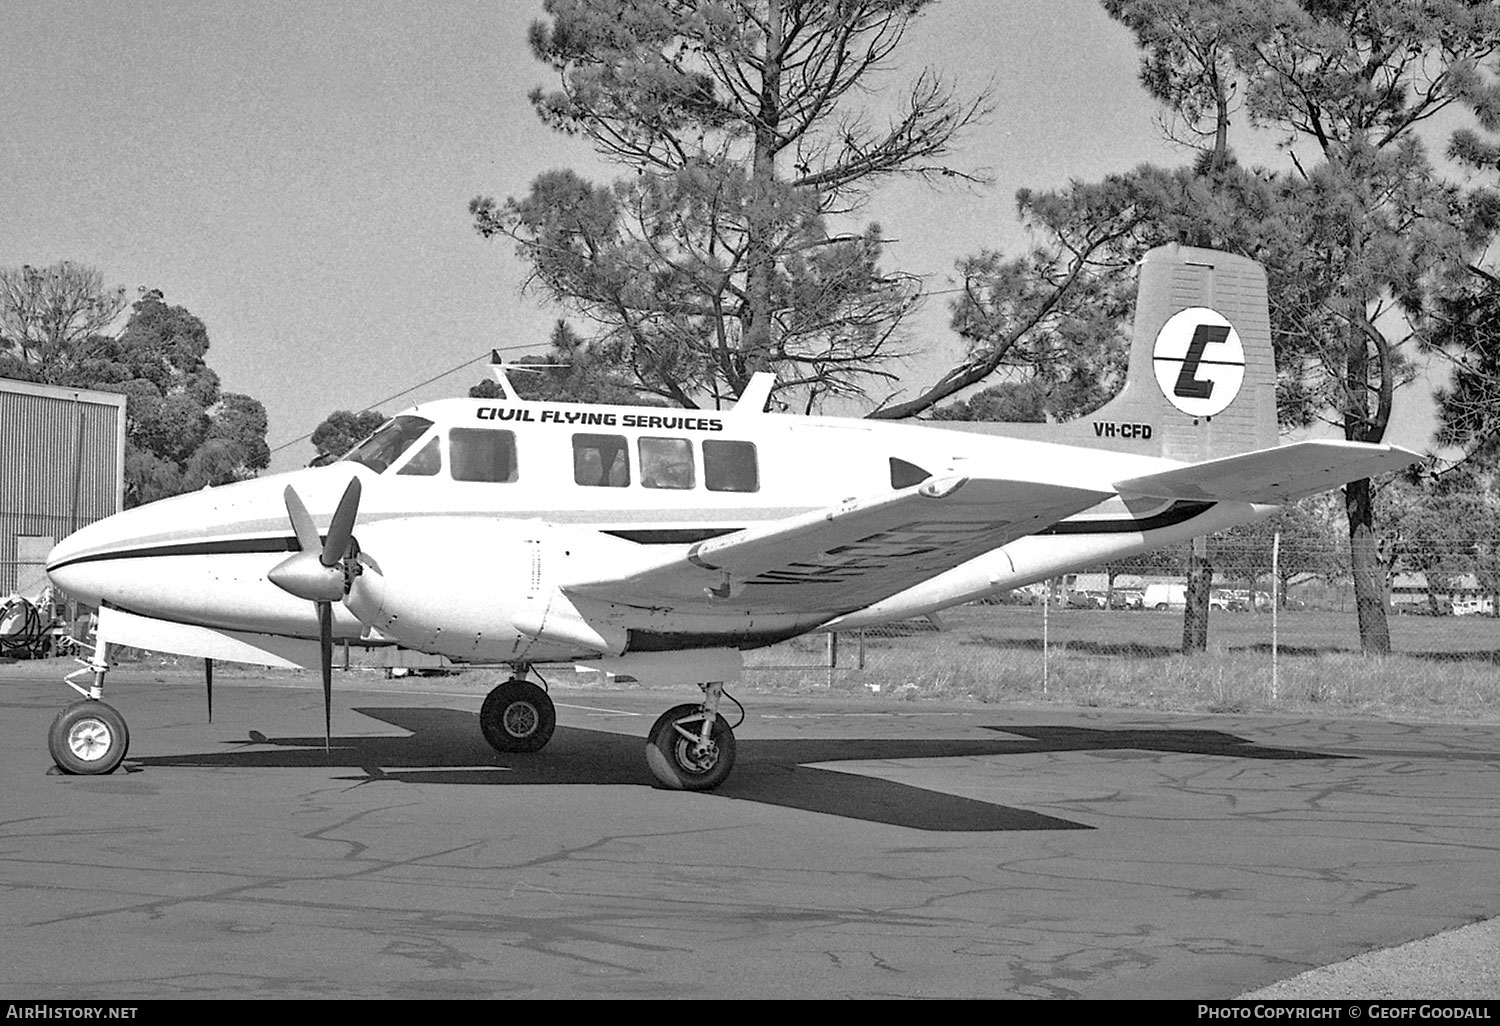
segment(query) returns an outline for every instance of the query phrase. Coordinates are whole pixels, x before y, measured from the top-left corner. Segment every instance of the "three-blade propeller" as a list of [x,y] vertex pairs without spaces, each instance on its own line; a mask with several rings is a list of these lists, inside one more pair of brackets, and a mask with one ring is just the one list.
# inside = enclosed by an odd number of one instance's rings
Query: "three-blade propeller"
[[289,485],[283,493],[288,513],[300,550],[272,569],[267,576],[271,582],[295,596],[315,603],[319,623],[320,665],[325,706],[325,751],[331,747],[332,603],[343,599],[347,592],[351,573],[357,573],[357,564],[349,561],[353,527],[357,516],[361,490],[359,479],[354,477],[349,483],[335,511],[325,538],[320,538],[314,521],[294,489]]

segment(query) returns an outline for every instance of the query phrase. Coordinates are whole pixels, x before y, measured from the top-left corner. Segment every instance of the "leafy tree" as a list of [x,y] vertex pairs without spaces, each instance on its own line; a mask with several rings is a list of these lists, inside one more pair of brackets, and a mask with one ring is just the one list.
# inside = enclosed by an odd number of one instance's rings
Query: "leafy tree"
[[[1500,46],[1500,10],[1493,5],[1441,0],[1414,6],[1401,0],[1293,4],[1278,0],[1155,0],[1145,3],[1106,0],[1105,9],[1134,32],[1143,52],[1142,83],[1163,104],[1174,138],[1199,140],[1200,156],[1192,167],[1171,171],[1146,168],[1048,194],[1021,194],[1022,214],[1043,241],[1019,261],[988,260],[980,276],[967,275],[962,300],[995,324],[973,342],[964,362],[916,399],[888,407],[880,415],[909,416],[1009,363],[1034,361],[1051,320],[1104,303],[1126,268],[1149,245],[1177,241],[1238,251],[1260,261],[1268,270],[1278,371],[1278,410],[1285,425],[1330,420],[1351,440],[1380,441],[1398,388],[1414,376],[1403,347],[1440,286],[1496,232],[1500,205],[1487,190],[1462,191],[1436,174],[1418,132],[1440,115],[1454,117],[1467,106],[1478,111],[1481,128],[1500,124],[1500,100],[1483,69]],[[1345,489],[1345,517],[1351,546],[1362,646],[1369,652],[1389,651],[1384,595],[1375,544],[1372,484],[1358,480]],[[1227,144],[1234,113],[1278,135],[1289,161],[1285,170],[1242,169]],[[1470,133],[1454,145],[1472,160],[1492,156]]]
[[1429,605],[1436,612],[1439,593],[1452,592],[1463,575],[1480,571],[1482,558],[1493,551],[1496,518],[1484,494],[1473,486],[1473,478],[1460,471],[1437,477],[1397,480],[1379,493],[1383,528],[1380,539],[1380,551],[1385,563],[1387,583],[1397,574],[1422,574],[1427,583]]
[[593,185],[571,171],[547,172],[519,199],[474,199],[470,209],[480,234],[513,238],[532,271],[532,283],[600,325],[599,341],[619,354],[635,388],[685,406],[737,397],[755,371],[772,369],[805,410],[830,395],[863,395],[870,381],[893,377],[882,365],[898,353],[893,341],[918,292],[915,277],[881,269],[884,242],[878,224],[849,227],[873,187],[894,176],[972,177],[941,163],[955,135],[985,112],[985,100],[961,103],[933,70],[921,72],[884,125],[858,105],[890,62],[910,24],[933,0],[547,0],[548,21],[532,26],[532,52],[558,75],[558,89],[533,91],[532,104],[546,125],[583,138],[630,174],[608,185]]
[[931,419],[941,421],[1044,422],[1047,418],[1047,393],[1033,382],[1007,382],[983,389],[966,400],[959,400],[933,409]]
[[337,410],[327,416],[315,429],[310,439],[317,452],[312,465],[321,465],[335,460],[347,453],[384,423],[387,418],[380,411],[370,410],[355,412],[344,410]]
[[[1199,211],[1203,233],[1268,265],[1277,330],[1278,368],[1296,384],[1282,396],[1291,419],[1325,415],[1351,440],[1379,442],[1389,422],[1395,389],[1412,375],[1401,350],[1413,319],[1430,305],[1436,286],[1496,231],[1496,203],[1487,193],[1465,193],[1436,175],[1418,132],[1438,116],[1496,106],[1481,68],[1500,48],[1500,10],[1489,4],[1436,0],[1419,5],[1393,0],[1290,4],[1275,0],[1166,0],[1140,5],[1108,0],[1105,9],[1132,29],[1144,51],[1143,83],[1185,123],[1201,127],[1210,115],[1222,130],[1226,109],[1209,98],[1229,96],[1227,72],[1251,123],[1278,132],[1291,165],[1284,173],[1261,172],[1262,188],[1240,179],[1236,190],[1215,189],[1216,202]],[[1374,525],[1374,491],[1369,481],[1353,481],[1344,491],[1362,646],[1368,653],[1390,651]],[[1309,166],[1297,147],[1309,147],[1319,160]]]
[[992,250],[959,261],[964,287],[952,306],[951,324],[968,345],[961,362],[912,398],[889,403],[869,414],[876,419],[898,419],[924,414],[940,402],[1003,371],[1018,376],[1017,383],[1046,396],[1043,407],[1060,420],[1098,408],[1120,386],[1128,351],[1128,323],[1134,300],[1133,267],[1148,247],[1143,179],[1160,174],[1149,168],[1090,185],[1076,183],[1058,192],[1021,191],[1017,197],[1020,219],[1036,242],[1024,256],[1009,259]]
[[183,307],[168,305],[159,290],[145,290],[133,306],[124,328],[115,336],[107,331],[124,307],[123,288],[104,288],[100,272],[65,261],[46,269],[0,270],[0,374],[57,385],[117,392],[126,395],[125,505],[134,506],[182,492],[250,477],[269,464],[264,406],[250,396],[221,392],[218,378],[205,361],[210,342],[205,324]]
[[105,287],[100,271],[66,260],[45,268],[0,268],[0,377],[48,382],[57,380],[87,355],[90,345],[114,323],[126,305],[124,287]]
[[204,362],[210,344],[206,325],[184,307],[168,305],[160,290],[147,290],[133,306],[125,328],[118,337],[97,339],[88,355],[58,382],[121,392],[127,396],[126,505],[144,504],[183,491],[245,479],[268,465],[270,455],[265,442],[266,416],[262,404],[247,395],[221,393],[218,376]]
[[[642,403],[640,395],[633,386],[617,346],[610,345],[607,340],[591,344],[576,334],[564,320],[558,320],[550,336],[551,350],[545,357],[523,357],[514,364],[507,376],[516,392],[525,400],[557,402],[581,402],[625,405]],[[470,388],[468,394],[476,398],[494,398],[503,395],[494,378],[486,378]],[[522,369],[528,364],[537,365],[535,370]]]

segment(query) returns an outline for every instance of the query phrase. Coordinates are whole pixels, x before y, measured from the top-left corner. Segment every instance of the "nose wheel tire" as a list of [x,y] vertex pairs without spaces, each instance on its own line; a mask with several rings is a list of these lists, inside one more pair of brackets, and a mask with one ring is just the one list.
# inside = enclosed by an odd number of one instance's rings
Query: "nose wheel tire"
[[498,686],[488,694],[480,711],[480,728],[487,742],[498,751],[506,753],[538,751],[548,743],[555,729],[556,717],[554,705],[544,690],[528,681],[513,679]]
[[700,743],[704,713],[700,704],[685,704],[671,708],[655,722],[647,738],[646,759],[652,773],[664,787],[680,790],[706,791],[718,787],[728,776],[735,762],[736,744],[732,728],[721,718],[716,716],[707,746]]
[[49,729],[49,748],[55,763],[65,773],[79,775],[98,775],[112,773],[125,758],[129,744],[129,732],[123,717],[112,707],[100,701],[86,700],[72,704],[60,711]]

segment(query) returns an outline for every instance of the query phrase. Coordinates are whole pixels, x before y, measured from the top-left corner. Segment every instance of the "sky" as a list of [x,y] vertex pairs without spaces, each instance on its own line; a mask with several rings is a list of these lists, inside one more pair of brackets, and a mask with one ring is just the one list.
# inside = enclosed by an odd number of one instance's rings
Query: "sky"
[[[526,98],[531,89],[553,83],[526,46],[526,29],[543,14],[540,1],[243,0],[9,0],[0,51],[0,267],[43,266],[65,259],[97,267],[109,284],[158,290],[205,321],[212,342],[208,360],[227,391],[248,393],[266,405],[275,471],[303,465],[314,453],[304,437],[332,410],[379,407],[389,414],[422,400],[460,394],[481,377],[490,348],[532,344],[542,354],[552,323],[567,311],[523,289],[525,269],[508,240],[481,240],[466,210],[472,197],[523,195],[540,172],[565,166],[601,182],[617,175],[583,143],[543,128]],[[992,88],[997,112],[963,138],[949,162],[991,175],[987,188],[896,184],[874,194],[867,212],[892,240],[886,265],[922,275],[929,292],[951,287],[955,262],[986,247],[1015,254],[1024,242],[1013,203],[1019,188],[1054,188],[1152,162],[1175,167],[1190,157],[1162,137],[1154,105],[1137,83],[1133,39],[1092,0],[942,0],[917,21],[888,80],[896,88],[925,67],[937,68],[968,96]],[[914,323],[903,384],[914,391],[938,376],[962,351],[937,295]],[[1386,440],[1426,448],[1431,419],[1407,414]],[[392,400],[392,396],[465,363],[461,370]]]

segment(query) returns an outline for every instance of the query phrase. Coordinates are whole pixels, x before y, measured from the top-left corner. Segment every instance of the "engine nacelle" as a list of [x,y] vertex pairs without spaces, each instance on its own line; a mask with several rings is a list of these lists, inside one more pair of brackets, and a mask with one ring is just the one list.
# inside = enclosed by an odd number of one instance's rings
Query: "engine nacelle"
[[472,517],[387,519],[356,528],[361,573],[353,579],[345,604],[363,623],[403,646],[468,662],[548,661],[621,654],[626,644],[626,630],[610,622],[611,612],[607,603],[578,605],[557,588],[577,566],[597,565],[610,554],[598,549],[632,545],[621,540],[534,521]]

